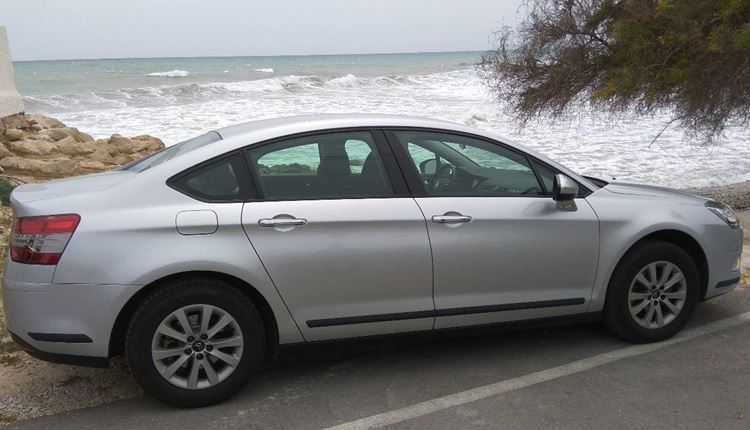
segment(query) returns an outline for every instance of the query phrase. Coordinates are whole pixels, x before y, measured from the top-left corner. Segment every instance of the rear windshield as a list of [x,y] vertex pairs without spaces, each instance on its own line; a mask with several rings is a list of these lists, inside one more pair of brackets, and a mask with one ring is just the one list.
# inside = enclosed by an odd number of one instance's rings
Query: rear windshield
[[136,173],[144,171],[152,167],[163,163],[176,157],[217,141],[221,140],[221,136],[216,131],[212,131],[205,134],[189,139],[166,148],[143,158],[121,166],[118,170],[136,172]]

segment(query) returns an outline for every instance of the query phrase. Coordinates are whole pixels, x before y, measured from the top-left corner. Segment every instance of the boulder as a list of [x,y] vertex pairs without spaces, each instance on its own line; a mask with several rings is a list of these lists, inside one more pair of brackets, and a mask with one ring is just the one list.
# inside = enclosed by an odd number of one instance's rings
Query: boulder
[[91,142],[78,142],[73,136],[69,136],[64,139],[57,142],[57,147],[58,151],[66,155],[73,157],[93,153],[96,149]]
[[0,143],[0,159],[3,158],[7,157],[14,156],[14,154],[8,150],[8,149],[4,144]]
[[67,126],[60,121],[56,119],[37,114],[27,114],[25,116],[31,126],[37,125],[41,127],[39,129],[63,128]]
[[20,129],[26,129],[31,125],[26,115],[20,114],[14,114],[1,119],[0,120],[6,130],[11,128]]
[[21,130],[14,128],[9,128],[5,130],[4,135],[6,139],[6,140],[10,142],[19,140],[24,136],[24,132]]
[[44,163],[43,161],[14,156],[0,159],[0,167],[6,170],[17,170],[26,173],[34,174],[40,172]]
[[54,129],[49,129],[45,130],[41,133],[47,136],[54,141],[59,141],[64,139],[70,137],[70,134],[63,128],[56,128]]
[[10,150],[16,153],[40,156],[48,155],[58,150],[55,143],[43,141],[35,141],[26,139],[10,143]]
[[87,158],[92,161],[97,161],[106,164],[114,164],[114,159],[106,147],[102,147],[97,145],[97,147],[93,153],[89,156]]
[[40,171],[44,174],[50,176],[58,177],[67,176],[72,176],[76,162],[70,159],[64,158],[42,163]]
[[78,164],[79,169],[99,171],[107,170],[109,167],[103,163],[98,161],[83,161]]

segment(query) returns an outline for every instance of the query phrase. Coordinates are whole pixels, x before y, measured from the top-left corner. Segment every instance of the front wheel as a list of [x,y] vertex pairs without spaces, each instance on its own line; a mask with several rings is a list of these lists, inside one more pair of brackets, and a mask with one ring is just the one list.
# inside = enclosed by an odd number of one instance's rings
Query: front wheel
[[136,312],[129,326],[126,343],[126,355],[135,379],[148,394],[167,404],[180,407],[200,407],[218,403],[237,393],[260,367],[264,354],[264,334],[262,321],[251,301],[235,287],[214,279],[194,279],[174,282],[157,291],[146,299]]
[[624,339],[634,342],[652,342],[664,340],[673,336],[683,328],[689,318],[698,299],[699,289],[698,273],[692,258],[681,248],[668,242],[658,241],[649,241],[630,251],[622,260],[613,274],[608,288],[604,313],[605,324],[613,331]]

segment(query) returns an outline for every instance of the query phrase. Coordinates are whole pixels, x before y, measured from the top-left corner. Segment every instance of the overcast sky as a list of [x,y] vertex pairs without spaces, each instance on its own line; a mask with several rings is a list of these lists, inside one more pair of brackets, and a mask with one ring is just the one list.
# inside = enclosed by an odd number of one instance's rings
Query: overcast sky
[[514,25],[518,18],[520,0],[274,0],[1,0],[0,25],[7,26],[13,60],[139,57],[216,56],[404,52],[481,50],[489,48],[488,37],[500,24]]

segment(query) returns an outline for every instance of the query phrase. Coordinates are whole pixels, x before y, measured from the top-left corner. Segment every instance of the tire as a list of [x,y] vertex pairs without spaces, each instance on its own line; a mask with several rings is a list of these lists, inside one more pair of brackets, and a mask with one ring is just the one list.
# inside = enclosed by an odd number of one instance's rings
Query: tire
[[[223,281],[207,278],[191,278],[171,282],[148,296],[135,312],[128,328],[126,339],[126,357],[135,379],[147,394],[166,404],[184,408],[202,407],[219,403],[231,397],[241,390],[261,367],[265,351],[265,334],[261,317],[250,299],[235,287]],[[181,321],[190,326],[192,331],[184,330]],[[208,326],[203,325],[204,315],[208,315]]]
[[[667,242],[652,240],[644,243],[629,251],[622,259],[616,268],[609,282],[603,317],[605,325],[616,334],[626,340],[637,343],[657,342],[672,337],[684,327],[693,311],[699,295],[699,278],[697,269],[693,260],[682,248]],[[682,273],[682,279],[675,282],[679,278],[678,273]],[[652,267],[655,268],[656,276],[653,276]],[[669,279],[664,280],[665,271]]]

